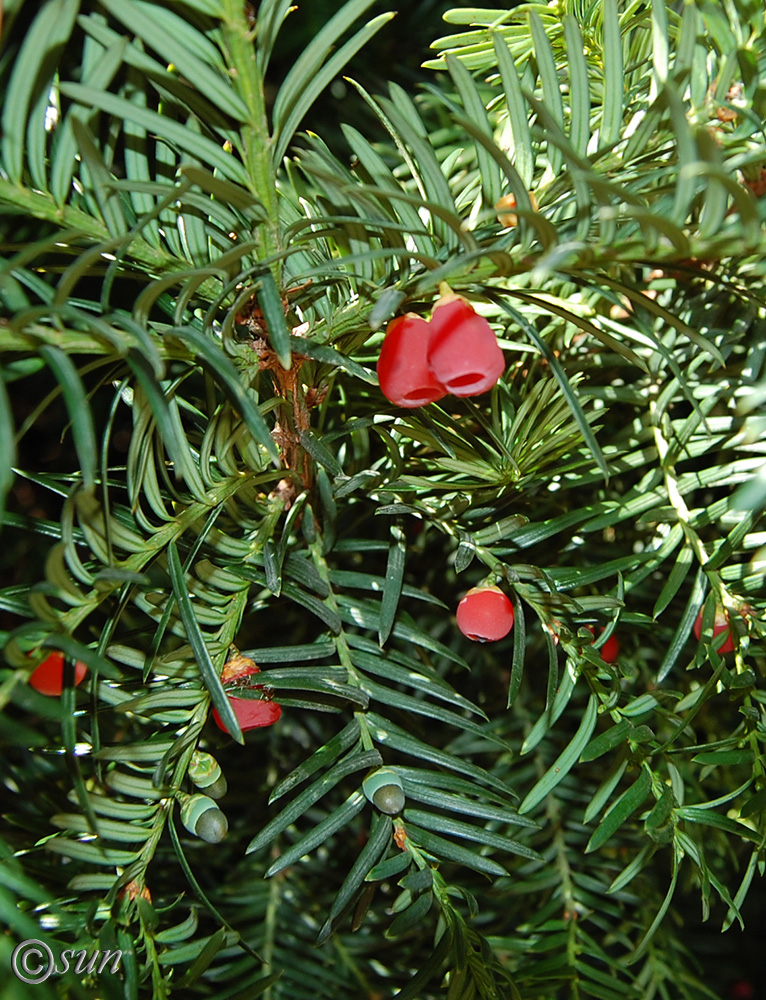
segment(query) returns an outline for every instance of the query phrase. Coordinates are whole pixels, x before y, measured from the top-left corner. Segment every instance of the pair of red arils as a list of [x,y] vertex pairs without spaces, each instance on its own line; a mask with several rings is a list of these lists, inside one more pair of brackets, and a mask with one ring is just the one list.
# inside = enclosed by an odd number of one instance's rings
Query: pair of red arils
[[464,298],[450,292],[443,295],[435,304],[430,322],[411,312],[389,323],[377,366],[380,388],[386,398],[400,407],[415,408],[438,400],[449,394],[461,397],[479,395],[493,387],[504,371],[505,361],[497,340],[487,320],[480,316]]

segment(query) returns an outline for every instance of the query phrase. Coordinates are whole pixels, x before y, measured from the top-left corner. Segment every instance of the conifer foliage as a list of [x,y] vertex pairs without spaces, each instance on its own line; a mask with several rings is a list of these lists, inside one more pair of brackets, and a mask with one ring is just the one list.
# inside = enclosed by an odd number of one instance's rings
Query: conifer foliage
[[[763,0],[572,0],[449,11],[426,64],[433,76],[416,94],[394,84],[375,94],[350,79],[341,151],[310,127],[313,105],[378,31],[395,31],[392,11],[372,16],[373,0],[340,3],[277,85],[269,69],[278,32],[290,30],[291,0],[20,0],[4,5],[0,158],[0,510],[5,570],[0,581],[3,824],[0,863],[0,959],[7,971],[16,944],[34,937],[52,949],[121,950],[120,972],[55,972],[34,996],[299,1000],[303,998],[700,1000],[721,995],[684,924],[690,911],[733,935],[763,870],[766,837],[764,511],[766,28]],[[386,329],[409,313],[407,344],[437,389],[413,405],[406,356],[394,359],[405,406],[383,393],[376,374]],[[473,590],[503,596],[504,622],[457,625],[456,608]],[[52,412],[63,443],[54,469],[28,443]],[[443,299],[436,347],[417,342]],[[23,489],[45,498],[45,515],[23,508]],[[54,683],[31,680],[54,657]],[[482,364],[487,391],[466,391]],[[41,556],[14,566],[19,551]]]

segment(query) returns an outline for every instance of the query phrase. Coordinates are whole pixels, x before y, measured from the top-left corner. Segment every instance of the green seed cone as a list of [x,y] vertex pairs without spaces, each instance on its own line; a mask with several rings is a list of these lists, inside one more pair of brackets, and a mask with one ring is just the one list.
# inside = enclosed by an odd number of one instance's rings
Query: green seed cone
[[380,768],[365,779],[362,788],[365,795],[380,811],[388,815],[396,815],[404,808],[405,798],[402,781],[398,774],[392,768]]
[[227,783],[218,763],[210,753],[195,750],[188,770],[188,774],[192,782],[198,787],[204,790],[206,795],[214,799],[220,799],[227,792]]
[[187,830],[209,843],[218,843],[225,837],[228,831],[228,823],[226,818],[214,801],[206,795],[196,794],[182,799],[181,819],[184,826]]

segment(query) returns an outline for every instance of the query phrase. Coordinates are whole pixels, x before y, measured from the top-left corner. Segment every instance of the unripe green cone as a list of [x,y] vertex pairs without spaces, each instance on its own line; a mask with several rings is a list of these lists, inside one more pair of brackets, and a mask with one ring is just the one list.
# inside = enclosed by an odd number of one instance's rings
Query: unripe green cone
[[181,812],[181,819],[184,826],[187,830],[209,843],[218,843],[225,837],[228,831],[228,823],[226,818],[214,801],[206,795],[197,794],[186,797],[183,801]]
[[405,802],[405,797],[402,780],[392,768],[379,768],[364,780],[362,788],[365,795],[380,811],[388,815],[396,815],[403,809]]
[[222,798],[226,794],[228,787],[226,778],[222,773],[214,782],[207,786],[200,786],[204,788],[205,794],[212,798],[217,800]]
[[188,773],[192,782],[198,787],[204,790],[206,795],[214,799],[220,799],[227,792],[227,781],[214,757],[209,753],[201,751],[194,751]]
[[226,816],[219,808],[208,810],[202,813],[197,822],[196,831],[196,835],[205,842],[210,843],[218,843],[224,839],[228,832],[228,822]]

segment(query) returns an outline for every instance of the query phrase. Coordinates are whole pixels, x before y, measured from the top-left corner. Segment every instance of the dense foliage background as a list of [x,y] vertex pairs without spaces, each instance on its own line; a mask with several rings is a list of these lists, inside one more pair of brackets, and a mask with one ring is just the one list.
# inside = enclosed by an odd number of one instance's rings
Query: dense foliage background
[[[3,997],[425,998],[757,998],[764,839],[765,329],[764,241],[766,54],[761,0],[561,0],[485,10],[422,2],[406,21],[369,0],[291,8],[286,0],[52,0],[3,6],[0,141],[0,481],[3,549],[0,593],[3,817],[0,871],[0,963],[8,970],[16,944],[35,937],[52,949],[121,949],[121,972],[55,975],[39,986],[6,977]],[[407,310],[427,317],[444,284],[466,296],[496,331],[508,367],[492,393],[402,411],[381,395],[374,369],[388,321]],[[454,609],[467,588],[496,582],[513,598],[517,622],[507,639],[481,646],[458,632]],[[215,844],[194,835],[187,813],[194,750],[213,753],[226,779],[227,836]],[[240,734],[220,675],[238,652],[259,664],[258,689],[283,707],[275,726]],[[48,698],[27,682],[52,649],[66,653],[69,687]],[[404,790],[403,810],[379,810],[364,781],[384,765]],[[727,615],[736,650],[724,654],[712,628],[717,608]],[[620,643],[614,663],[599,655],[610,636]],[[229,738],[209,717],[215,706],[237,738]],[[73,687],[74,661],[88,665],[86,681]]]

